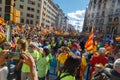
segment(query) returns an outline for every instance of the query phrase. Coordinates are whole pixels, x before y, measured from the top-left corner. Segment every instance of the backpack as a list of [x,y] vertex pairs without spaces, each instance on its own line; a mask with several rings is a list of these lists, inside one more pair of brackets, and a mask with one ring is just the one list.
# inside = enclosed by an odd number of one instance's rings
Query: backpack
[[58,77],[57,75],[57,78],[54,80],[60,80],[65,77],[72,74],[68,73],[61,76],[61,72]]

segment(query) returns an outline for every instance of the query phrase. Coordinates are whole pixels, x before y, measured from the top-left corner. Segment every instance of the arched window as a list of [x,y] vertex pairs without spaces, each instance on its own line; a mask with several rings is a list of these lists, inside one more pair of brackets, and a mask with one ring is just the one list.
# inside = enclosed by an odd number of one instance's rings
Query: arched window
[[99,3],[103,2],[101,1],[103,0],[99,0]]
[[114,20],[115,21],[119,22],[117,21],[119,21],[119,17],[115,17]]
[[100,19],[100,24],[104,24],[104,19]]

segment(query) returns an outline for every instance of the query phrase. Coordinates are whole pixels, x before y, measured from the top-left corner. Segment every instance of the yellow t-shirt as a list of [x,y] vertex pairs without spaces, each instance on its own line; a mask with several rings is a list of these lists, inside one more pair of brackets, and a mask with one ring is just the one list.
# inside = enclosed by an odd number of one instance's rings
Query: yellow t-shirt
[[[64,77],[60,80],[76,80],[75,77],[76,76],[68,75]],[[62,73],[60,77],[64,76],[65,75],[69,73]]]
[[60,63],[60,64],[64,64],[64,63],[68,57],[69,55],[73,55],[73,53],[71,52],[68,53],[70,54],[62,53],[60,55],[59,54],[57,58]]
[[0,53],[2,50],[2,48],[0,48]]
[[[30,72],[30,67],[24,63],[23,62],[22,69],[21,71],[24,72]],[[39,58],[39,54],[38,51],[34,50],[34,52],[32,53],[30,53],[28,50],[27,53],[31,54],[32,57],[34,58],[38,57],[36,58]]]

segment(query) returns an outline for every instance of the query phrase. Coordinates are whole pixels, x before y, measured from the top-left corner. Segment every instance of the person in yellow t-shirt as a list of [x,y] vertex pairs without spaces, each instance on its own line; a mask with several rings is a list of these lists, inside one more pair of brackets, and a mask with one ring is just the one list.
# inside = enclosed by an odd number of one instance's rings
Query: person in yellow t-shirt
[[69,56],[74,55],[70,50],[68,47],[62,47],[62,53],[57,56],[58,64],[58,70],[61,68],[68,57]]
[[[25,51],[32,56],[35,62],[37,62],[39,58],[39,54],[37,50],[35,49],[35,45],[34,44],[30,44],[28,48],[28,51]],[[27,65],[23,63],[21,71],[22,72],[21,75],[21,80],[26,80],[26,78],[29,79],[30,77],[30,67]]]
[[77,70],[78,72],[79,66],[80,68],[81,58],[78,56],[74,56],[76,55],[72,56],[69,56],[66,60],[61,70],[60,71],[59,75],[58,75],[56,80],[58,79],[61,80],[76,80],[76,78],[75,78],[77,74],[78,76]]

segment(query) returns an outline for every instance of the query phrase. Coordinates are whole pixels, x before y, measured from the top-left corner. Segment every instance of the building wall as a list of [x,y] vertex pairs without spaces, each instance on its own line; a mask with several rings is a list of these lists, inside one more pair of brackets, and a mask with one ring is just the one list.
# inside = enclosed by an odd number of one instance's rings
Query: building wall
[[[60,7],[56,4],[52,1],[54,0],[16,0],[15,3],[15,8],[19,10],[20,10],[21,14],[21,19],[20,23],[23,24],[29,24],[34,26],[36,23],[40,24],[40,26],[45,27],[50,27],[52,25],[61,26],[62,22],[62,19],[61,22],[61,23],[57,21],[60,20],[59,18],[62,18],[64,15],[58,17],[58,16],[59,13],[63,14],[62,10],[60,11],[59,12]],[[4,14],[5,10],[4,12],[5,4],[5,0],[0,0],[0,16],[4,18]],[[59,23],[59,25],[57,25],[55,24]]]
[[56,21],[57,17],[56,19],[58,12],[57,8],[58,10],[58,8],[53,2],[52,0],[43,0],[43,6],[42,4],[43,10],[42,8],[42,13],[41,26],[46,27],[50,27],[51,25],[56,23]]
[[[117,24],[114,24],[115,19],[117,18],[119,23],[120,19],[120,0],[90,0],[88,7],[86,10],[86,14],[84,24],[83,31],[87,31],[85,32],[89,31],[89,33],[92,26],[93,25],[95,25],[96,29],[96,31],[100,33],[100,32],[104,33],[105,36],[109,35],[113,32],[113,28],[116,35],[119,34],[120,34],[119,32],[120,28],[117,26],[119,26],[118,22]],[[116,27],[116,32],[115,30]]]
[[57,26],[59,29],[63,29],[64,27],[62,26],[65,26],[64,18],[65,16],[62,10],[63,9],[59,9],[57,19]]
[[24,23],[33,25],[37,23],[41,23],[38,21],[40,21],[40,17],[41,5],[41,0],[35,0],[37,1],[31,0],[16,0],[15,3],[15,8],[19,10],[20,10],[21,14],[21,23],[23,23],[24,25]]
[[5,0],[0,0],[0,17],[4,18],[5,10],[5,6],[4,8],[5,4]]

